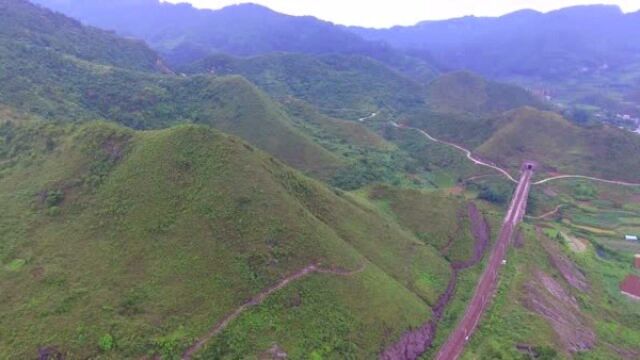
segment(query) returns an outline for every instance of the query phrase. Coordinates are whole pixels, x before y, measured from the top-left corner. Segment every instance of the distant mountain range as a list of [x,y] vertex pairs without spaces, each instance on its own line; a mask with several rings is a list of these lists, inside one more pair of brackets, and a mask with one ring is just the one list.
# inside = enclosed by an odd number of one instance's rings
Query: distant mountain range
[[467,17],[442,21],[426,21],[413,26],[379,30],[360,28],[350,29],[367,40],[382,41],[406,52],[416,54],[429,53],[429,60],[434,61],[441,70],[466,69],[493,78],[516,83],[570,106],[585,107],[600,120],[605,120],[619,125],[634,126],[630,123],[618,123],[616,114],[626,114],[640,117],[640,107],[637,96],[640,85],[640,12],[625,14],[616,6],[593,5],[573,7],[547,13],[525,10],[495,18]]
[[321,54],[332,53],[368,56],[425,79],[432,78],[434,70],[429,62],[403,53],[382,42],[366,40],[347,29],[313,17],[299,17],[280,14],[260,5],[248,4],[227,7],[217,11],[197,9],[188,4],[174,4],[161,2],[157,0],[112,1],[34,0],[36,2],[98,27],[117,31],[121,35],[143,39],[151,46],[163,54],[167,61],[173,64],[185,64],[215,53],[224,53],[242,56],[248,56],[276,52],[290,52],[310,54]]
[[640,106],[636,100],[640,81],[640,12],[625,14],[617,7],[600,5],[572,7],[547,13],[525,10],[494,18],[469,17],[440,21],[425,21],[414,26],[374,29],[340,26],[311,17],[296,17],[277,13],[259,5],[247,4],[227,7],[220,10],[199,10],[188,4],[171,4],[153,0],[84,1],[66,0],[34,0],[39,3],[79,19],[88,24],[117,31],[121,35],[143,39],[161,54],[170,65],[181,66],[220,52],[244,57],[277,52],[312,54],[345,54],[371,57],[423,83],[432,80],[437,73],[465,69],[496,79],[515,83],[561,102],[570,107],[587,107],[590,121],[603,120],[626,126],[634,126],[615,117],[618,113],[640,117]]
[[397,48],[428,51],[443,67],[452,69],[463,68],[491,76],[533,76],[561,78],[587,71],[595,71],[604,67],[618,68],[637,61],[640,57],[640,13],[625,14],[616,6],[596,6],[573,7],[547,13],[525,10],[495,18],[467,17],[442,21],[426,21],[413,26],[378,30],[362,28],[350,28],[356,33],[369,40],[383,41]]
[[[211,12],[152,0],[82,1],[39,1],[81,19],[76,20],[24,0],[0,0],[0,290],[0,357],[12,359],[92,359],[185,358],[194,351],[194,359],[214,358],[373,359],[402,338],[412,348],[412,329],[426,329],[425,342],[435,341],[422,357],[429,358],[460,317],[480,275],[484,250],[495,236],[512,187],[490,169],[475,166],[461,149],[429,139],[419,132],[391,125],[391,121],[425,130],[437,138],[454,143],[516,175],[524,159],[539,162],[537,174],[574,173],[640,182],[640,136],[613,126],[565,119],[563,109],[537,92],[464,70],[448,71],[430,48],[399,45],[309,17],[291,17],[249,4]],[[509,273],[497,294],[494,313],[470,343],[474,358],[520,358],[523,343],[542,359],[569,352],[543,317],[526,309],[521,291],[537,268],[553,266],[536,240],[533,221],[521,231],[522,247],[509,253]],[[628,259],[606,249],[604,258],[592,251],[572,255],[593,283],[592,292],[577,295],[586,317],[603,331],[587,358],[616,358],[622,348],[640,354],[638,310],[617,293],[615,277],[628,271]],[[544,210],[567,198],[571,205],[558,209],[557,217],[579,208],[594,214],[601,205],[618,214],[635,214],[639,208],[625,204],[639,195],[628,189],[609,200],[573,203],[573,192],[596,194],[596,188],[568,183],[534,191],[532,204]],[[592,77],[593,94],[613,97],[614,104],[639,98],[617,98],[624,92],[603,90],[601,84],[618,81],[634,86],[632,72],[615,70],[616,77],[603,69]],[[578,74],[558,83],[585,89],[585,81]],[[592,98],[609,107],[611,99]],[[440,322],[432,314],[446,309]],[[459,264],[477,264],[463,272]],[[548,229],[567,226],[556,221]]]

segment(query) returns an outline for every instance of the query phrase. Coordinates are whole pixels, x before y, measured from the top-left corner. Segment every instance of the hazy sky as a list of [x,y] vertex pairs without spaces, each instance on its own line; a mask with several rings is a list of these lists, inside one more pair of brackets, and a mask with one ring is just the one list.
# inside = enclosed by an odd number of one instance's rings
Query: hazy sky
[[358,25],[372,27],[388,27],[394,25],[412,25],[422,20],[435,19],[444,19],[468,15],[485,16],[498,16],[517,10],[526,8],[547,11],[569,6],[583,4],[617,4],[626,12],[640,10],[640,0],[486,0],[257,0],[249,1],[227,0],[162,0],[172,2],[183,2],[187,1],[198,7],[205,8],[219,8],[233,4],[251,2],[264,5],[279,12],[294,15],[312,15],[322,19],[345,25]]

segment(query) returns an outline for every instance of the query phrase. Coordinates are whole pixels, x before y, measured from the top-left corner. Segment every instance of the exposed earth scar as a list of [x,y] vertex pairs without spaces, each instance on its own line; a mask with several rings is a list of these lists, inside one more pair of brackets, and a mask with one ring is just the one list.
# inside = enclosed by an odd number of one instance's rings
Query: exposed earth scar
[[352,271],[338,268],[329,269],[321,268],[319,264],[311,264],[289,275],[281,280],[276,284],[262,291],[250,300],[239,307],[219,321],[212,327],[210,331],[183,352],[182,360],[189,360],[196,353],[203,348],[206,343],[225,329],[228,325],[245,311],[255,306],[259,305],[269,296],[285,287],[292,282],[299,280],[314,273],[330,274],[344,277],[348,277],[364,271],[366,265],[364,264],[357,269]]
[[438,324],[442,318],[447,307],[453,298],[456,290],[458,276],[459,272],[466,269],[474,266],[480,262],[489,244],[490,234],[490,229],[487,222],[477,208],[474,203],[469,203],[467,210],[471,222],[473,235],[475,240],[474,251],[472,258],[462,262],[453,263],[451,266],[452,272],[448,285],[445,291],[439,298],[432,310],[432,318],[419,328],[406,333],[401,337],[399,341],[386,348],[380,355],[380,360],[415,360],[431,347],[436,335]]
[[519,224],[524,216],[533,173],[532,166],[525,166],[522,175],[514,194],[495,245],[493,249],[489,260],[479,280],[473,296],[467,306],[466,312],[454,330],[439,351],[435,358],[439,360],[450,360],[459,358],[463,351],[466,343],[473,334],[482,316],[488,307],[498,283],[498,273],[506,256],[507,249]]

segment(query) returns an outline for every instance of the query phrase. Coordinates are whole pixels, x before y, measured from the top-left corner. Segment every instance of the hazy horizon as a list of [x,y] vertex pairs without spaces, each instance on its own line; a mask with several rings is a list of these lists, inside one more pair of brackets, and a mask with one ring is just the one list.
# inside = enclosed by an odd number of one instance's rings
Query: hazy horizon
[[383,1],[374,2],[359,0],[344,1],[332,0],[325,0],[321,2],[310,0],[257,0],[249,1],[227,0],[161,0],[167,2],[176,3],[187,2],[198,8],[218,9],[232,5],[246,3],[255,3],[285,14],[300,16],[309,15],[328,21],[343,25],[382,28],[413,25],[421,21],[432,20],[441,20],[469,16],[500,16],[520,10],[528,9],[546,12],[573,6],[586,5],[617,5],[626,13],[640,10],[640,0],[602,0],[598,1],[580,0],[495,0],[488,1],[462,0],[441,1],[407,0]]

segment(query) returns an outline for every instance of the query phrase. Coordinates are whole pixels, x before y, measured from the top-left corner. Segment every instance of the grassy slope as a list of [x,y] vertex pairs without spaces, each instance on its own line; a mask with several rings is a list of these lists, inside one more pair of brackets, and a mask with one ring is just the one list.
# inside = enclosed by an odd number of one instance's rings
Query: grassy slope
[[[416,234],[419,238],[441,251],[446,252],[453,249],[450,260],[455,261],[463,261],[470,257],[474,242],[470,231],[469,222],[463,197],[447,196],[439,192],[423,192],[416,190],[403,190],[382,186],[376,186],[370,190],[369,197],[373,200],[379,202],[391,212],[400,224]],[[466,253],[457,254],[458,248]]]
[[3,103],[13,108],[58,121],[97,119],[109,119],[134,128],[158,128],[181,122],[196,122],[210,125],[241,137],[292,165],[318,175],[330,174],[341,165],[339,159],[312,142],[309,138],[295,129],[285,112],[269,98],[244,79],[239,77],[214,78],[205,76],[189,78],[148,74],[89,63],[48,49],[25,46],[19,47],[0,47],[0,51],[10,52],[11,59],[5,65],[10,75],[0,86],[0,92],[3,96]]
[[[134,132],[107,125],[86,125],[79,129],[42,124],[20,127],[4,125],[0,179],[3,214],[0,223],[2,237],[0,287],[15,289],[0,295],[0,350],[12,357],[33,357],[39,346],[55,346],[71,357],[98,356],[97,339],[108,333],[115,339],[115,349],[105,355],[114,358],[137,356],[162,349],[166,353],[177,353],[228,311],[292,271],[316,261],[352,269],[365,262],[366,271],[349,279],[320,275],[301,281],[246,315],[217,340],[217,350],[231,355],[265,351],[275,339],[299,356],[317,351],[338,356],[343,353],[366,358],[376,353],[382,344],[395,340],[401,331],[427,318],[428,306],[442,290],[448,277],[446,262],[434,251],[366,203],[344,195],[338,195],[313,180],[307,179],[240,141],[202,127],[186,126],[162,131]],[[303,300],[293,311],[282,307],[292,296]],[[318,312],[330,314],[329,318],[317,319]],[[240,328],[243,336],[234,336]]]
[[110,33],[83,26],[76,21],[19,0],[7,0],[0,3],[3,9],[0,30],[0,100],[3,107],[47,119],[61,122],[105,119],[138,129],[162,128],[181,122],[193,122],[206,124],[239,136],[294,166],[320,177],[328,178],[343,165],[339,157],[323,149],[295,128],[285,111],[257,88],[241,77],[226,77],[216,78],[208,76],[182,77],[143,71],[155,69],[157,56],[142,43],[121,39]]
[[490,81],[472,73],[464,71],[459,71],[446,74],[439,77],[429,84],[428,91],[428,103],[436,111],[447,113],[497,113],[524,106],[542,107],[542,103],[525,90],[519,87]]
[[415,127],[425,129],[435,136],[472,147],[478,146],[488,139],[498,128],[494,118],[503,112],[524,106],[529,106],[537,108],[545,108],[546,106],[525,90],[516,86],[490,81],[470,72],[460,71],[442,75],[428,84],[425,97],[427,106],[405,114],[401,120]]
[[618,129],[607,127],[592,129],[581,128],[572,124],[558,115],[529,108],[523,108],[506,113],[499,121],[498,129],[493,136],[477,149],[479,153],[503,165],[515,168],[525,159],[539,161],[543,170],[574,174],[590,175],[619,180],[638,181],[640,172],[640,160],[636,155],[640,150],[640,139],[635,135]]

